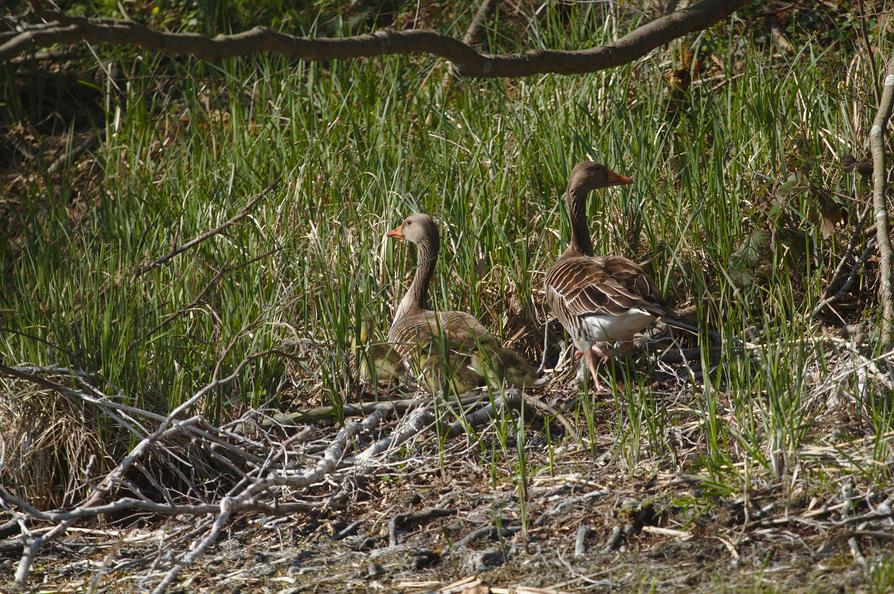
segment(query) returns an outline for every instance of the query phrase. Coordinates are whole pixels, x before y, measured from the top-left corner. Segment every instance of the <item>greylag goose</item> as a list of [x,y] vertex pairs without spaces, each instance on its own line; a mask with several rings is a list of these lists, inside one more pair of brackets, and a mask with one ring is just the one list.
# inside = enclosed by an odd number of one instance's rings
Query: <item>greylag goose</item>
[[602,389],[597,373],[598,365],[607,360],[610,352],[604,348],[605,344],[628,340],[667,313],[662,303],[655,283],[638,263],[620,256],[595,256],[586,218],[586,202],[588,193],[594,189],[632,183],[632,178],[615,173],[603,165],[592,161],[582,161],[574,167],[570,176],[565,199],[571,226],[571,240],[569,246],[547,273],[545,281],[545,299],[548,306],[571,337],[591,374],[596,388]]
[[[532,365],[520,355],[506,348],[475,318],[468,313],[457,311],[434,311],[428,308],[427,299],[429,286],[434,272],[439,249],[439,235],[437,226],[430,216],[419,212],[408,217],[395,229],[387,233],[387,237],[404,240],[415,245],[417,250],[417,263],[413,281],[397,307],[388,335],[388,341],[409,366],[415,364],[433,391],[446,383],[459,393],[485,383],[495,384],[504,382],[510,385],[521,386],[533,383],[535,375]],[[450,378],[449,382],[442,382],[444,370]]]

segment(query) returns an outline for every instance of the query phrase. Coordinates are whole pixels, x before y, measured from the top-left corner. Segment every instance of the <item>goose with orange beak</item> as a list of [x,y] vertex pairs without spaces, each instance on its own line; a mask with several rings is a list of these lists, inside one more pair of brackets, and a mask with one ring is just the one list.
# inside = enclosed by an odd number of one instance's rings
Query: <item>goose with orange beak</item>
[[399,226],[386,233],[387,237],[414,244],[417,252],[417,262],[413,281],[398,305],[388,335],[388,341],[403,358],[408,366],[416,366],[433,392],[440,386],[450,385],[454,391],[461,393],[484,383],[520,386],[532,383],[535,378],[534,369],[524,357],[505,347],[473,315],[458,311],[435,311],[429,308],[428,291],[434,272],[440,245],[438,227],[428,214],[416,213],[405,218]]
[[596,162],[584,161],[577,164],[571,172],[565,196],[565,202],[571,225],[571,238],[569,246],[547,273],[545,281],[545,299],[548,306],[569,334],[589,370],[597,390],[601,390],[602,386],[597,373],[599,365],[607,360],[611,352],[610,345],[628,340],[668,313],[662,302],[654,282],[638,263],[621,256],[596,256],[588,227],[586,215],[586,200],[590,191],[600,188],[632,184],[632,178],[619,174]]

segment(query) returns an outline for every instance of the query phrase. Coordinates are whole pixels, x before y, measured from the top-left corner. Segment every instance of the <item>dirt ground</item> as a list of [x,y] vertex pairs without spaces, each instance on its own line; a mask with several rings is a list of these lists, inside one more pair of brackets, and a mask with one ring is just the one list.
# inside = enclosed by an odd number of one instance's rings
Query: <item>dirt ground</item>
[[[526,449],[529,470],[521,506],[520,480],[492,462],[500,445],[486,435],[476,444],[463,436],[447,443],[439,466],[432,444],[421,444],[415,454],[372,476],[351,476],[316,487],[311,499],[326,501],[329,509],[277,517],[243,513],[227,525],[220,540],[182,573],[173,592],[460,592],[699,591],[886,592],[894,586],[893,529],[882,495],[853,482],[854,499],[847,505],[831,482],[828,491],[808,493],[788,480],[751,488],[746,499],[727,493],[704,477],[667,472],[629,473],[607,452],[597,456],[564,438],[531,432]],[[62,543],[39,557],[31,583],[35,591],[82,592],[96,579],[97,591],[122,592],[152,589],[168,569],[175,554],[192,549],[214,520],[178,517],[164,523],[136,515],[110,523],[72,529]],[[0,591],[6,592],[19,555],[8,551],[0,560]],[[546,437],[559,439],[552,450],[544,446]]]

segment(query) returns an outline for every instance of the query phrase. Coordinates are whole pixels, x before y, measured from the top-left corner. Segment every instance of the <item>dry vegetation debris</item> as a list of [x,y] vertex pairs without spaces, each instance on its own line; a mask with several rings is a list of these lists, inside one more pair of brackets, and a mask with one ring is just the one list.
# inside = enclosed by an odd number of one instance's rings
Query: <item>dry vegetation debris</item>
[[[370,588],[449,591],[457,575],[481,576],[481,587],[525,586],[575,592],[586,587],[617,589],[641,588],[714,590],[722,582],[782,589],[848,587],[889,568],[878,554],[894,541],[893,493],[878,488],[879,450],[891,451],[894,432],[869,438],[822,441],[795,451],[764,452],[774,472],[765,474],[749,453],[717,466],[714,478],[699,470],[710,447],[698,437],[704,414],[690,406],[687,385],[697,363],[687,361],[652,384],[652,395],[675,421],[656,434],[641,435],[637,448],[616,443],[602,430],[577,442],[553,416],[543,417],[513,392],[448,399],[437,405],[425,392],[391,404],[386,400],[342,427],[323,420],[291,427],[255,410],[219,429],[195,415],[151,432],[165,418],[133,408],[124,409],[80,377],[81,390],[57,388],[57,395],[155,435],[138,469],[120,485],[137,496],[66,507],[71,510],[41,514],[3,488],[4,501],[17,507],[14,517],[33,525],[29,539],[38,537],[56,523],[76,518],[91,527],[68,529],[62,550],[51,546],[36,561],[35,576],[45,587],[80,590],[95,582],[106,588],[156,588],[167,581],[189,589],[278,588],[311,591]],[[861,416],[853,401],[833,383],[808,387],[819,405],[813,425],[829,436],[848,432],[847,419]],[[562,397],[574,371],[566,363],[535,397],[551,394],[576,427],[588,425],[580,409]],[[610,397],[596,403],[589,423],[604,429],[625,421],[616,411],[624,403]],[[41,377],[52,387],[69,372],[63,369],[18,369],[22,378]],[[23,541],[14,539],[1,542],[10,570]],[[737,435],[735,411],[717,410],[717,422],[728,422],[731,436]],[[163,475],[181,477],[177,492],[153,478]],[[851,375],[870,368],[864,362],[849,366]],[[877,381],[871,371],[865,371],[864,381]],[[736,482],[752,473],[747,487]]]

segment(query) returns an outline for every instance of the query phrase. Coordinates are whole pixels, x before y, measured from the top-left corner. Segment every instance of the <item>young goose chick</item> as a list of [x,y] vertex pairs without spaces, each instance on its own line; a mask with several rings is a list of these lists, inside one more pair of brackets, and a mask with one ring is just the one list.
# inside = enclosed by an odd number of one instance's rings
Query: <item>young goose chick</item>
[[436,337],[429,347],[417,349],[415,360],[418,367],[417,373],[432,394],[437,394],[443,389],[450,393],[459,394],[470,392],[482,384],[482,375],[470,365],[471,357],[465,353],[451,352],[445,349],[445,345]]
[[[465,388],[484,384],[487,377],[519,386],[526,384],[534,375],[532,366],[519,355],[503,347],[499,342],[477,319],[465,312],[453,311],[436,312],[428,308],[427,293],[435,268],[439,247],[439,236],[436,224],[427,214],[418,213],[407,217],[398,227],[387,233],[388,237],[407,241],[415,245],[417,250],[417,263],[414,278],[405,295],[399,303],[387,339],[409,365],[416,359],[417,366],[431,381],[425,381],[431,385],[443,385],[430,371],[437,364],[457,378],[456,388]],[[476,359],[479,364],[477,370],[471,365]],[[484,361],[488,361],[491,369],[485,369]]]
[[352,352],[354,356],[355,368],[361,381],[367,384],[386,387],[394,384],[403,371],[401,358],[397,351],[388,343],[370,343],[372,328],[372,319],[365,314],[360,321],[359,336],[355,336],[352,341]]
[[583,161],[573,168],[569,180],[565,200],[571,224],[571,240],[569,246],[547,273],[545,281],[545,298],[547,304],[571,337],[576,347],[583,355],[597,389],[602,389],[597,373],[598,365],[608,359],[608,352],[603,348],[605,344],[628,340],[668,312],[661,302],[655,283],[636,262],[620,256],[595,256],[586,218],[586,201],[588,193],[593,189],[632,183],[632,179],[614,172],[597,162]]
[[503,348],[493,335],[482,339],[478,349],[471,354],[469,367],[482,376],[489,385],[498,385],[503,384],[515,386],[524,386],[533,384],[536,379],[536,373],[530,362],[513,350]]

